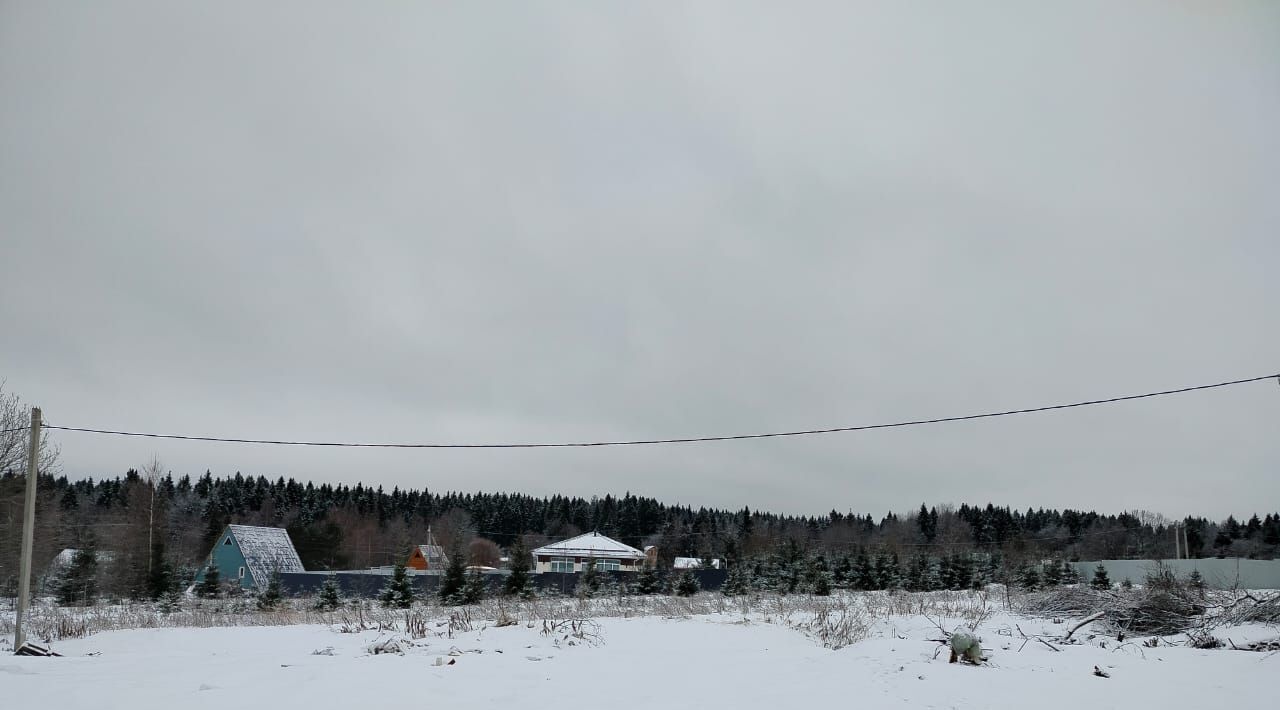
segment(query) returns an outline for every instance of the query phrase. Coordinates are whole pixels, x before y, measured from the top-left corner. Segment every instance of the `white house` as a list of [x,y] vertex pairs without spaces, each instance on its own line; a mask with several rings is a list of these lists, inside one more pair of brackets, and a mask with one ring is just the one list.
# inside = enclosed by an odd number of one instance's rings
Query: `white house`
[[536,573],[555,572],[573,573],[583,571],[585,563],[593,558],[596,562],[596,568],[603,571],[639,571],[645,558],[644,552],[614,539],[592,532],[535,549],[532,553],[536,562]]

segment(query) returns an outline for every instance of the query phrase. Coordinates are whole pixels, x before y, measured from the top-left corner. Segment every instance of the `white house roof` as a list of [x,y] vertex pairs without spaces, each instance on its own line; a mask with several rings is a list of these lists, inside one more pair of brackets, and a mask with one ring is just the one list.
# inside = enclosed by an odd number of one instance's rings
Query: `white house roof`
[[598,533],[592,532],[535,549],[532,553],[537,556],[570,556],[621,559],[643,559],[644,553],[640,550]]
[[263,527],[242,525],[228,525],[228,531],[238,545],[256,585],[261,588],[268,584],[273,571],[284,572],[300,572],[305,570],[286,530],[282,528]]
[[[691,557],[675,557],[673,561],[673,569],[700,569],[704,567],[705,560],[701,558]],[[720,559],[711,560],[710,568],[715,569],[720,569]]]

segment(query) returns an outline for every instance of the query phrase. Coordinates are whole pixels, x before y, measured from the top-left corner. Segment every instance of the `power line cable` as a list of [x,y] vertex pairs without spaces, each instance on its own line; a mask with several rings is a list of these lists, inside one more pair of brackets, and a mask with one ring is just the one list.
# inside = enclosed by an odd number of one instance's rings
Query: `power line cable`
[[1280,373],[1262,376],[1153,392],[1060,404],[966,415],[867,425],[749,434],[691,437],[580,442],[530,443],[379,443],[304,441],[135,432],[94,428],[45,425],[47,429],[118,436],[226,443],[297,446],[365,448],[440,449],[586,448],[593,447],[655,445],[728,441],[802,436],[905,427],[982,419],[1083,407],[1171,395],[1250,383],[1273,379],[1280,381]]

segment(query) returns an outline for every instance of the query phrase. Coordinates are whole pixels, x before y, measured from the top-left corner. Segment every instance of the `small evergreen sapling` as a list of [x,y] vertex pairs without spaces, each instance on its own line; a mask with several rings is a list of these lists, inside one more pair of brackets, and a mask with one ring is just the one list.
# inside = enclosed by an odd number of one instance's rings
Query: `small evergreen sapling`
[[479,569],[473,568],[468,572],[466,583],[463,590],[463,603],[468,605],[478,603],[484,599],[487,591],[486,582],[484,575]]
[[841,556],[832,569],[832,579],[834,586],[838,589],[851,589],[854,582],[853,563],[848,554]]
[[1075,585],[1080,583],[1080,576],[1074,564],[1064,560],[1062,566],[1061,583],[1065,585]]
[[958,553],[952,556],[949,567],[951,579],[948,589],[962,590],[973,588],[975,584],[973,558],[967,553]]
[[663,580],[655,567],[647,562],[646,562],[637,576],[635,587],[635,593],[639,595],[653,595],[661,592]]
[[988,556],[983,568],[983,577],[986,581],[986,584],[994,583],[1004,578],[1004,561],[1000,552],[993,552]]
[[912,559],[904,581],[904,588],[908,591],[914,592],[925,591],[925,586],[924,579],[928,562],[926,557],[922,554],[917,554]]
[[729,568],[724,582],[721,588],[723,596],[740,596],[749,593],[750,589],[750,585],[745,565],[741,562],[734,562]]
[[576,593],[579,598],[591,598],[599,591],[601,584],[599,572],[595,558],[588,558],[582,565],[582,571],[577,579]]
[[148,598],[155,600],[159,599],[171,590],[175,582],[175,577],[172,567],[166,558],[163,537],[158,537],[151,546],[150,557],[146,579],[146,594]]
[[464,590],[466,583],[466,557],[461,545],[460,538],[456,534],[448,556],[448,563],[438,591],[439,598],[444,604],[455,605],[463,603]]
[[77,550],[68,568],[59,582],[57,590],[59,604],[65,605],[78,604],[91,605],[96,597],[97,591],[96,583],[98,562],[95,549],[89,548]]
[[1203,577],[1199,571],[1195,568],[1190,574],[1188,578],[1188,582],[1190,586],[1197,594],[1203,598],[1205,594],[1205,583]]
[[1044,563],[1042,576],[1045,587],[1059,586],[1062,581],[1062,569],[1061,564],[1056,560]]
[[406,568],[403,564],[397,564],[394,569],[390,580],[380,596],[383,606],[404,609],[410,608],[414,600],[414,592]]
[[278,571],[273,570],[270,577],[267,587],[257,597],[256,603],[259,610],[269,611],[277,608],[282,598],[281,591],[280,577]]
[[[923,578],[923,589],[926,591],[935,591],[941,589],[946,588],[942,581],[942,575],[941,560],[937,564],[932,558],[926,557]],[[947,573],[948,579],[950,576],[950,572],[948,567]]]
[[797,592],[802,584],[805,564],[804,552],[797,540],[793,539],[788,539],[776,547],[770,561],[769,577],[771,578],[773,590],[781,594],[788,594]]
[[323,583],[316,597],[314,604],[314,609],[320,611],[332,611],[341,607],[342,601],[339,588],[333,576],[328,576]]
[[701,588],[698,580],[691,570],[684,570],[678,577],[674,586],[675,595],[684,597],[691,596],[699,592]]
[[510,551],[510,558],[509,565],[510,573],[504,582],[503,589],[503,594],[509,596],[518,596],[524,598],[531,596],[530,579],[529,573],[530,569],[530,556],[521,536],[517,536],[514,544]]
[[852,581],[852,589],[865,591],[877,589],[875,572],[870,559],[865,550],[859,550],[853,564]]
[[173,613],[181,610],[182,606],[183,596],[177,585],[174,585],[159,598],[157,605],[157,609],[161,612],[167,614]]
[[1019,584],[1025,591],[1037,591],[1041,586],[1041,578],[1037,566],[1033,565],[1027,565],[1023,570],[1019,579]]
[[196,591],[198,596],[206,598],[216,598],[220,595],[221,589],[220,571],[216,563],[211,560],[206,570],[203,578]]
[[1094,589],[1103,590],[1108,590],[1112,587],[1106,568],[1102,564],[1098,564],[1095,569],[1093,577],[1090,584]]
[[830,596],[832,589],[832,574],[828,571],[825,559],[820,555],[810,561],[806,583],[807,591],[816,596]]

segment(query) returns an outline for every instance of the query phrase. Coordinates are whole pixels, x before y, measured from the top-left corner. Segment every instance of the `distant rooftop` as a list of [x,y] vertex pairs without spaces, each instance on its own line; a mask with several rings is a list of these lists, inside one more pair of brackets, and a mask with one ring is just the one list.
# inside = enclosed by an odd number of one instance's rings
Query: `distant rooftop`
[[265,588],[273,571],[284,572],[302,572],[304,568],[298,555],[286,530],[282,528],[265,527],[242,525],[228,525],[228,532],[234,539],[246,561],[246,565],[258,588]]
[[592,532],[535,549],[532,554],[547,556],[568,556],[625,559],[641,559],[645,556],[642,551],[596,532]]

